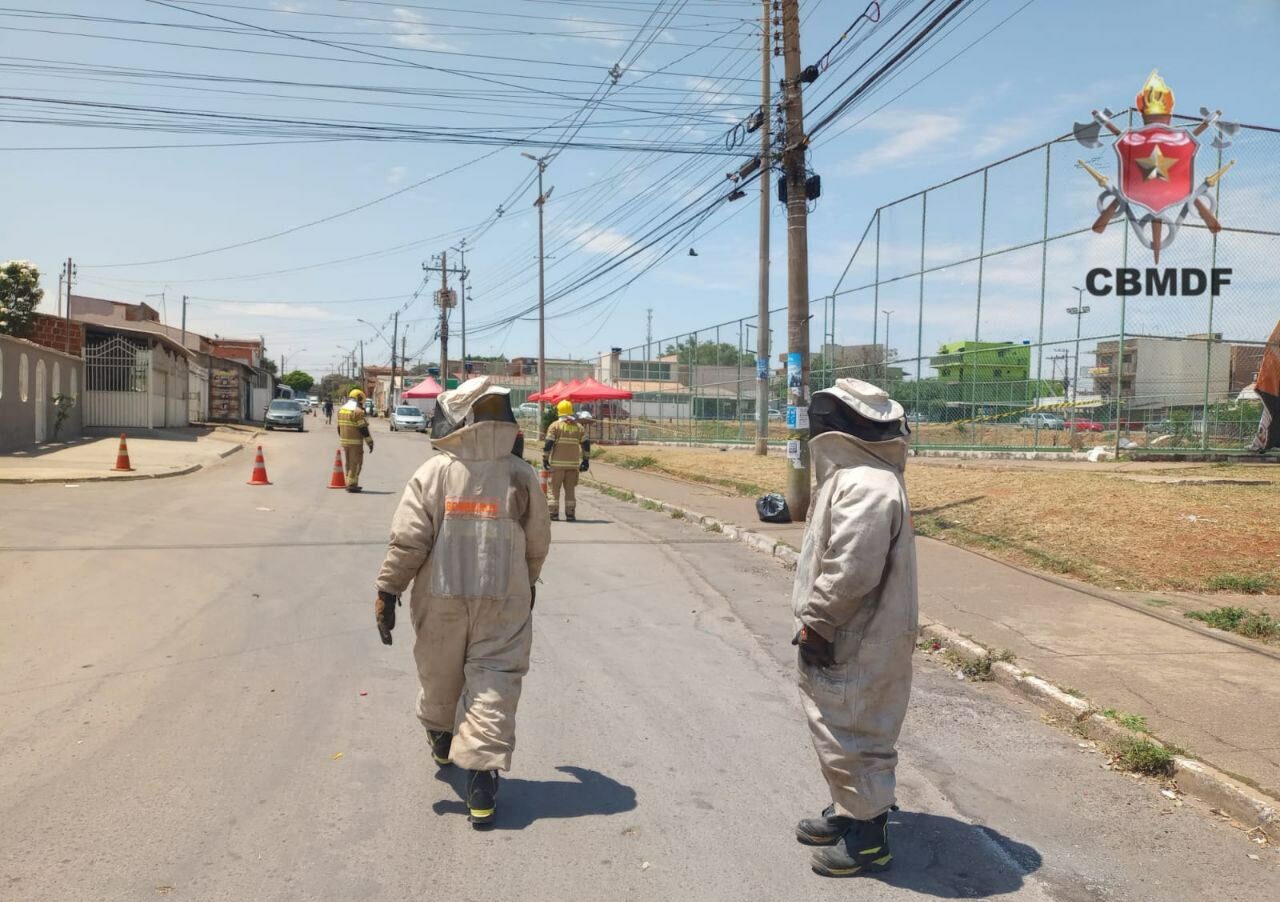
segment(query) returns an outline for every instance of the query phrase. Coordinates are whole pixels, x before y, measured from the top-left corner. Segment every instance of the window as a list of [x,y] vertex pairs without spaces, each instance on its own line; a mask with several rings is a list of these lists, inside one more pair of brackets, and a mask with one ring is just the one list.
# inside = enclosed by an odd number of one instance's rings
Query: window
[[24,352],[19,359],[19,371],[18,375],[19,385],[19,395],[21,403],[26,403],[28,399],[29,364],[27,355]]

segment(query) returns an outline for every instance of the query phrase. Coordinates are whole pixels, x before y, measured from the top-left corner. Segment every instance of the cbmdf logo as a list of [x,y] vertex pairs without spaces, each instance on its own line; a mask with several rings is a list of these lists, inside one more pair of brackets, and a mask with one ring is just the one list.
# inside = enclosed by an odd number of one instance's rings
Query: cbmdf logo
[[1193,126],[1172,126],[1174,93],[1155,70],[1135,98],[1135,106],[1143,121],[1141,128],[1123,128],[1114,121],[1116,114],[1108,109],[1092,111],[1092,122],[1076,124],[1073,133],[1078,142],[1089,149],[1101,148],[1104,130],[1112,136],[1118,176],[1115,183],[1081,159],[1079,163],[1103,189],[1097,200],[1099,215],[1092,228],[1100,235],[1114,219],[1125,218],[1142,244],[1153,251],[1154,261],[1158,266],[1161,248],[1171,245],[1185,219],[1194,211],[1213,234],[1220,231],[1213,188],[1235,161],[1231,161],[1200,181],[1196,181],[1196,158],[1204,134],[1213,129],[1211,146],[1218,149],[1230,146],[1230,139],[1239,129],[1239,124],[1222,120],[1220,112],[1200,107],[1201,121]]

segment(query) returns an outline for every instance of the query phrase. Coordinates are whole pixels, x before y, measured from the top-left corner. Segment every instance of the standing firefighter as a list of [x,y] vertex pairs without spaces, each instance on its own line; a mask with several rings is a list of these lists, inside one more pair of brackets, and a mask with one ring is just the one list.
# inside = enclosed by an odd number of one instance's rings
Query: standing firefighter
[[826,846],[814,852],[811,867],[822,876],[847,876],[886,868],[891,860],[887,834],[887,817],[895,802],[896,743],[907,708],[911,683],[911,662],[918,626],[917,574],[913,532],[904,478],[908,432],[902,407],[878,387],[856,379],[839,379],[832,388],[814,393],[810,409],[811,450],[819,491],[810,515],[797,568],[793,596],[801,694],[812,738],[832,801],[819,817],[799,821],[796,838],[806,845]]
[[438,453],[421,466],[409,482],[394,517],[388,551],[375,585],[378,593],[375,612],[382,641],[391,645],[398,597],[413,583],[409,612],[416,636],[414,654],[421,684],[416,713],[426,729],[434,760],[442,767],[455,762],[467,770],[467,803],[472,824],[480,827],[493,821],[499,771],[509,769],[515,738],[515,713],[531,652],[534,585],[549,549],[550,531],[546,502],[532,467],[511,453],[518,429],[506,389],[490,386],[488,378],[479,376],[439,396],[429,427]]
[[575,420],[572,402],[565,400],[558,403],[556,409],[559,418],[548,427],[544,441],[543,468],[551,471],[550,497],[549,502],[551,520],[559,520],[560,496],[562,488],[564,493],[566,521],[573,522],[576,518],[576,488],[580,472],[586,472],[589,466],[590,442],[585,435],[585,429]]
[[360,492],[359,479],[361,473],[364,453],[364,444],[372,454],[374,446],[363,405],[364,393],[358,389],[353,389],[349,394],[349,401],[339,409],[337,426],[341,446],[345,456],[345,479],[348,492]]

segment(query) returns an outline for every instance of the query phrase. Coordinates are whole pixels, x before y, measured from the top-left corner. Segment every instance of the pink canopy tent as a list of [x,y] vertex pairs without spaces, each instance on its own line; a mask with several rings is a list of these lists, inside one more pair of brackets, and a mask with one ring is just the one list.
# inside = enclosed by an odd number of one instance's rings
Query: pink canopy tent
[[565,388],[565,382],[561,379],[556,382],[553,386],[549,386],[545,392],[537,392],[531,393],[526,400],[532,402],[548,401],[557,397],[557,393],[562,392]]
[[445,391],[432,376],[428,376],[417,384],[401,393],[401,399],[415,400],[428,399],[433,399]]
[[581,388],[582,384],[581,380],[574,378],[568,383],[563,385],[560,391],[556,392],[549,389],[546,395],[546,400],[552,402],[558,402],[564,400],[573,400],[575,396],[575,392]]

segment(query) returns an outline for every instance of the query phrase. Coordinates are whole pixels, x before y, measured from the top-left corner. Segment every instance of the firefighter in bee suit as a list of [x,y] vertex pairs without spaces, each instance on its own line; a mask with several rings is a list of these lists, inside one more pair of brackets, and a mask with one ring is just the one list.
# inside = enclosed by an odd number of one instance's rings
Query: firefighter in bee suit
[[918,629],[917,570],[913,532],[904,477],[909,432],[902,407],[876,386],[856,379],[840,379],[831,388],[814,393],[810,407],[810,449],[818,487],[798,560],[793,596],[800,687],[803,705],[832,804],[818,817],[800,821],[796,836],[804,844],[820,846],[811,859],[813,870],[830,877],[885,869],[891,861],[887,832],[887,817],[895,802],[896,744],[907,708],[912,679],[911,660]]
[[543,453],[543,469],[551,471],[550,500],[550,516],[552,520],[559,520],[560,498],[562,490],[564,495],[566,520],[572,523],[576,518],[576,488],[580,473],[588,470],[591,445],[584,428],[575,418],[572,402],[564,400],[557,404],[556,412],[559,418],[548,427],[545,437]]
[[347,492],[360,493],[359,479],[362,469],[365,444],[371,454],[375,445],[370,433],[364,405],[365,395],[360,389],[352,389],[349,394],[349,401],[339,409],[337,428],[345,460],[345,476]]
[[467,802],[472,823],[480,827],[493,821],[499,772],[510,767],[515,738],[515,713],[530,658],[534,586],[550,547],[550,527],[546,502],[534,469],[511,453],[518,431],[506,388],[491,386],[488,377],[478,377],[440,395],[429,425],[436,453],[410,479],[393,519],[388,550],[376,581],[375,615],[383,643],[391,644],[398,598],[412,585],[409,612],[416,639],[414,653],[420,684],[416,713],[425,728],[435,761],[442,766],[455,763],[467,770]]

